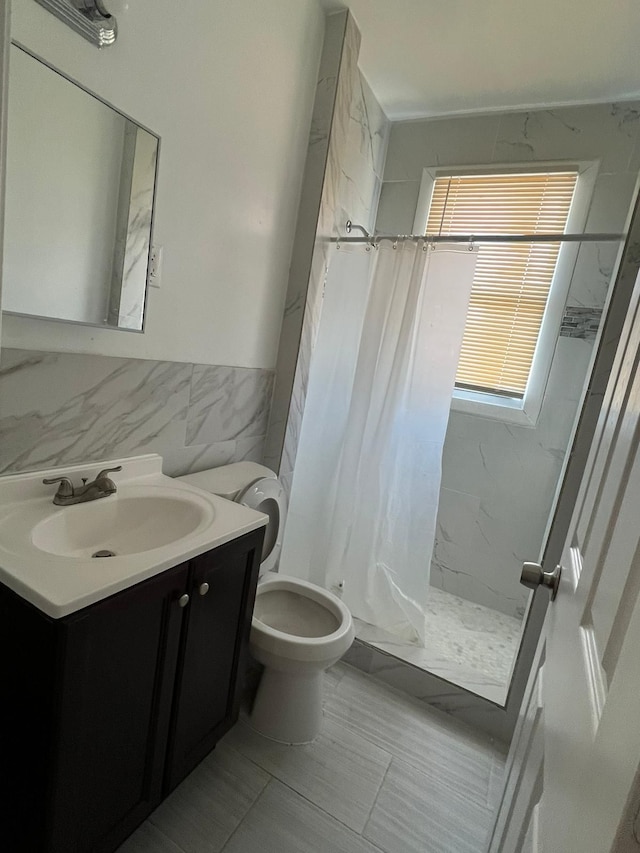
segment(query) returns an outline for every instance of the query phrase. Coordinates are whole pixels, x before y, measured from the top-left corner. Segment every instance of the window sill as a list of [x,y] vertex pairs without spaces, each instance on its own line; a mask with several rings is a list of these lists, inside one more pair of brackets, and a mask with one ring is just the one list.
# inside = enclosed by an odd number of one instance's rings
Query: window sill
[[510,398],[492,394],[455,389],[452,400],[451,411],[472,415],[531,428],[535,427],[537,418],[527,412],[528,407],[526,400]]

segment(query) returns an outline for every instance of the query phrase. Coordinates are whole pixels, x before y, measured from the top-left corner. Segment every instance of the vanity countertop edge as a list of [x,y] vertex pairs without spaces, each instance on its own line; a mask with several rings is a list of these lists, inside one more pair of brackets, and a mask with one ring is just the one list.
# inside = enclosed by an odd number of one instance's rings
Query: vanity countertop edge
[[[154,453],[141,456],[66,466],[0,477],[0,527],[27,502],[42,499],[52,500],[54,494],[41,484],[43,477],[68,475],[74,478],[94,477],[101,468],[123,465],[123,470],[116,480],[118,484],[131,484],[149,487],[167,487],[197,495],[200,501],[206,501],[213,510],[213,518],[210,524],[193,536],[182,539],[160,548],[129,555],[104,559],[79,559],[49,554],[34,547],[29,559],[6,546],[6,537],[0,536],[0,582],[54,620],[63,618],[239,537],[266,525],[268,516],[170,477],[162,473],[162,458]],[[58,512],[74,511],[74,507],[59,507]]]

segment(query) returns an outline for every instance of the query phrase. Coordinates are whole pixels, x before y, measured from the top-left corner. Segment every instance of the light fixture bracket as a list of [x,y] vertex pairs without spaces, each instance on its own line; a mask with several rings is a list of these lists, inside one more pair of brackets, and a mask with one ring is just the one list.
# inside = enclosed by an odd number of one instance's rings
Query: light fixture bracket
[[109,13],[105,7],[104,0],[34,0],[86,39],[99,48],[113,44],[117,37],[117,22],[115,17]]

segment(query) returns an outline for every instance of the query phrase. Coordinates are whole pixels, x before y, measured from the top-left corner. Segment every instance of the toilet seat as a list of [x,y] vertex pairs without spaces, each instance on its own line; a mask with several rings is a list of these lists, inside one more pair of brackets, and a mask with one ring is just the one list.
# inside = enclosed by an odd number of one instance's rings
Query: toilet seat
[[238,494],[236,502],[255,510],[261,512],[269,517],[269,522],[265,530],[265,537],[261,559],[260,576],[275,569],[280,556],[286,511],[286,498],[284,490],[279,480],[273,477],[263,477],[254,482]]

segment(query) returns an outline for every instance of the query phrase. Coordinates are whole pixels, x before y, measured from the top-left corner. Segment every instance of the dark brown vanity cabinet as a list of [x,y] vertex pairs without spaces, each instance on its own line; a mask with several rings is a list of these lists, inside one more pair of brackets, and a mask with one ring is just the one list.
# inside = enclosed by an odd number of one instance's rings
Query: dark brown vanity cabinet
[[62,619],[53,620],[0,585],[0,798],[2,848],[13,853],[108,853],[115,850],[124,839],[199,762],[237,719],[244,658],[247,649],[263,534],[261,528]]

